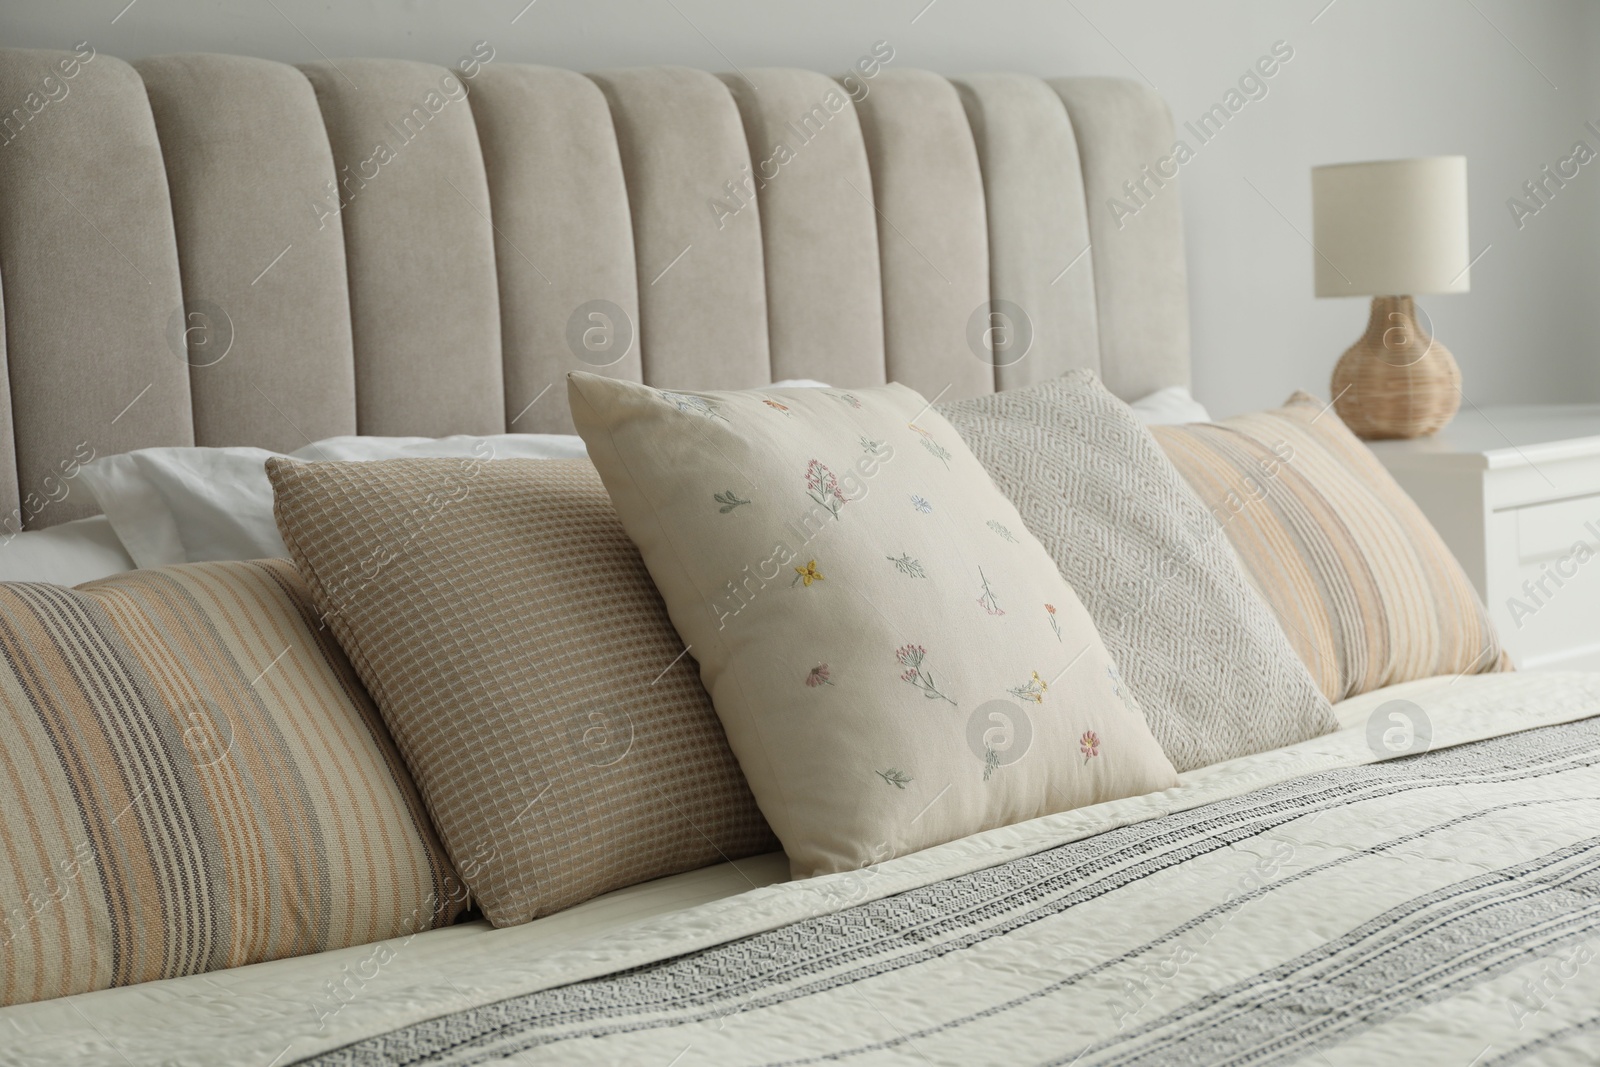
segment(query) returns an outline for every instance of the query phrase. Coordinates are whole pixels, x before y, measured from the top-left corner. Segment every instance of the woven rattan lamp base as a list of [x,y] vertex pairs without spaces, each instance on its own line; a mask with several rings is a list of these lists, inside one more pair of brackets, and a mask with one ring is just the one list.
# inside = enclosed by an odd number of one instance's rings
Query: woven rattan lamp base
[[1460,371],[1450,352],[1418,324],[1411,296],[1374,296],[1366,333],[1343,354],[1334,371],[1331,384],[1335,409],[1347,426],[1363,440],[1410,438],[1432,435],[1451,421],[1461,402]]

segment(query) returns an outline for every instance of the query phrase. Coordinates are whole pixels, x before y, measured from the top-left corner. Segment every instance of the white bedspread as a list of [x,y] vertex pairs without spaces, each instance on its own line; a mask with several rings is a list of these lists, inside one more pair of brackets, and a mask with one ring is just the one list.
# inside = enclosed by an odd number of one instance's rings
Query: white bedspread
[[[670,1064],[812,1062],[824,1056],[852,1063],[1208,1063],[1212,1062],[1443,1063],[1600,1062],[1600,974],[1588,936],[1600,913],[1600,720],[1553,730],[1533,729],[1600,716],[1600,675],[1535,673],[1434,680],[1341,707],[1344,729],[1323,739],[1189,773],[1176,789],[1011,826],[863,870],[791,884],[777,855],[635,887],[514,930],[467,926],[351,950],[0,1010],[0,1064],[285,1064],[339,1049],[330,1062],[517,1062]],[[1434,754],[1373,768],[1393,721],[1380,706],[1403,695],[1430,721]]]

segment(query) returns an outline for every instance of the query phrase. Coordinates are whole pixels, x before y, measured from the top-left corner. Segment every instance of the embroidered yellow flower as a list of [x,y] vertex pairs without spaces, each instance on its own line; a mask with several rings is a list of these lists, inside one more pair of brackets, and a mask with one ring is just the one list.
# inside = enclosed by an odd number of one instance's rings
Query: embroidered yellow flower
[[817,569],[817,563],[813,558],[803,567],[794,567],[797,576],[795,583],[803,582],[805,587],[809,587],[814,581],[822,581],[826,579]]
[[1037,704],[1042,704],[1043,696],[1048,690],[1048,685],[1036,671],[1032,671],[1030,680],[1018,686],[1008,688],[1008,692],[1019,699],[1033,702]]

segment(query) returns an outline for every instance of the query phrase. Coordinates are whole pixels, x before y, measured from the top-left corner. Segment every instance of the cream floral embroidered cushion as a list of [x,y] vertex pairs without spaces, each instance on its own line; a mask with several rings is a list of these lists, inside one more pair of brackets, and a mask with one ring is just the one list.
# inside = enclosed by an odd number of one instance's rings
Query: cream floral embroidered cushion
[[627,531],[635,541],[692,656],[758,803],[801,876],[848,869],[1044,814],[1171,787],[1176,777],[1073,590],[952,427],[915,392],[903,387],[703,393],[669,392],[585,373],[568,378],[573,416]]

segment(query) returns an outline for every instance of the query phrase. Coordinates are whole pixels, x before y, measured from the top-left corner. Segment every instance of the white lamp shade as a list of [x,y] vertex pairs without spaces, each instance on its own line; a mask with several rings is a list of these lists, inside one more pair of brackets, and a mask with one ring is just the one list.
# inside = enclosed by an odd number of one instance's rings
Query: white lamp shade
[[1405,295],[1466,292],[1470,289],[1466,158],[1462,156],[1438,157],[1330,165],[1312,168],[1315,286],[1317,297]]

